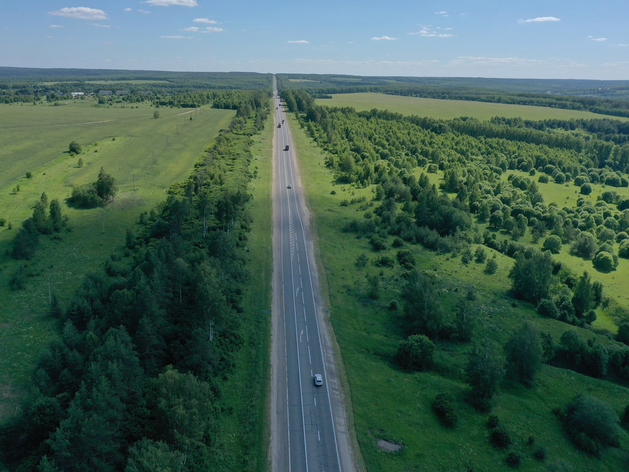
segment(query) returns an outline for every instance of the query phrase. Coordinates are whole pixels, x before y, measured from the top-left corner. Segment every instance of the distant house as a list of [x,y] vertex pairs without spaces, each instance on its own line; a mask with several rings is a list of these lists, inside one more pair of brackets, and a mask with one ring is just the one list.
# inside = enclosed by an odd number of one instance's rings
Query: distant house
[[75,98],[73,97],[83,96],[84,94],[84,92],[71,92],[72,97]]
[[125,95],[129,93],[129,90],[117,90],[116,93],[116,95]]
[[112,91],[110,90],[102,90],[98,92],[100,93],[98,94],[103,95],[112,95]]

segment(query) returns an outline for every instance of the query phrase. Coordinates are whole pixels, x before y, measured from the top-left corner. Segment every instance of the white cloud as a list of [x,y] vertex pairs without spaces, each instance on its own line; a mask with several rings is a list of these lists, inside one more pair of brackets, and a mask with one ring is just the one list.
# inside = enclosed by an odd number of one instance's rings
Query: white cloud
[[537,18],[527,19],[519,19],[518,22],[521,23],[531,23],[550,22],[557,22],[562,21],[558,18],[554,17],[535,17]]
[[497,57],[475,56],[461,56],[449,62],[449,65],[471,65],[490,66],[503,65],[524,66],[528,66],[544,64],[548,62],[541,60],[520,58],[516,57]]
[[288,40],[287,43],[292,44],[309,44],[309,41],[305,40]]
[[140,13],[147,14],[151,13],[149,12],[151,11],[140,9],[136,10]]
[[218,22],[217,21],[206,18],[197,18],[192,21],[195,23],[216,24],[218,24]]
[[210,33],[221,32],[226,31],[222,28],[218,27],[207,27],[203,30],[199,32],[206,33]]
[[50,15],[67,17],[86,20],[101,20],[108,19],[106,14],[103,10],[90,8],[86,7],[67,7],[53,12],[49,12]]
[[107,25],[96,23],[88,23],[88,25],[89,25],[102,28],[111,28],[111,25]]
[[440,15],[445,17],[449,17],[448,13],[446,12],[448,11],[440,11],[433,13],[436,15]]
[[162,39],[172,39],[176,40],[187,39],[193,39],[193,37],[188,36],[174,35],[172,36],[161,36]]
[[51,28],[65,28],[65,26],[53,24],[53,25],[48,26]]
[[395,40],[397,40],[397,38],[390,37],[385,35],[386,36],[376,37],[372,37],[371,40],[379,41],[384,40],[390,41]]
[[616,46],[621,47],[629,47],[629,44],[619,44]]
[[147,0],[143,3],[145,3],[156,6],[179,6],[194,7],[199,5],[195,0]]
[[607,38],[602,37],[598,37],[598,38],[591,36],[586,37],[592,41],[601,42],[607,41]]
[[423,26],[419,31],[415,32],[407,33],[410,35],[418,35],[424,37],[429,37],[448,38],[454,35],[450,33],[442,33],[439,31],[451,31],[453,28],[443,28],[437,27],[435,28],[430,25],[426,26]]
[[133,9],[128,7],[123,10],[126,12],[131,12],[132,10]]
[[182,31],[191,32],[197,32],[199,31],[199,27],[193,27],[195,26],[191,27],[183,28]]

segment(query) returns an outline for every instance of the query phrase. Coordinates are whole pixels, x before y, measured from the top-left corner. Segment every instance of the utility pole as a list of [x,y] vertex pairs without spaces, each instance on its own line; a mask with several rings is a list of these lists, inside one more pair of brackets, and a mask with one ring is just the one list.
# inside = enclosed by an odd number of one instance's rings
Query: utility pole
[[104,221],[104,210],[101,210],[101,214],[102,230],[102,234],[106,233],[105,232]]

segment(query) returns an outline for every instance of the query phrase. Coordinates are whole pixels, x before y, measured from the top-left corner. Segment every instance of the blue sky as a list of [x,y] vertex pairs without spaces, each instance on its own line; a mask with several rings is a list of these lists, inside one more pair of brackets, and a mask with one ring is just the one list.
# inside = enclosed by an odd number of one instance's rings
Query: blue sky
[[618,79],[629,79],[629,4],[627,0],[536,0],[416,1],[329,0],[264,2],[248,0],[4,0],[0,4],[0,66],[129,69],[192,71],[238,71],[423,76]]

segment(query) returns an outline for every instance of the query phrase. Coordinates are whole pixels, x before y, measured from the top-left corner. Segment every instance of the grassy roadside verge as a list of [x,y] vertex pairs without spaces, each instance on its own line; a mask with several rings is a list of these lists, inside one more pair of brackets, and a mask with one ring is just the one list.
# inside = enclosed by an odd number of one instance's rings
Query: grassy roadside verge
[[266,470],[268,445],[267,422],[267,385],[269,381],[270,317],[272,270],[272,216],[271,193],[272,171],[272,116],[268,117],[264,130],[258,135],[253,137],[251,173],[255,176],[249,185],[249,193],[253,196],[246,211],[252,222],[248,240],[250,283],[243,304],[246,329],[242,331],[243,347],[234,358],[236,372],[226,384],[223,392],[224,408],[232,414],[225,422],[219,441],[224,452],[225,470],[233,470],[262,472]]
[[[361,252],[374,258],[368,242],[340,231],[346,222],[363,214],[357,212],[357,205],[340,205],[341,201],[364,197],[371,201],[373,190],[333,184],[331,175],[323,165],[323,155],[293,120],[292,128],[310,208],[316,221],[317,239],[328,285],[331,318],[347,371],[350,387],[356,433],[368,471],[417,471],[470,470],[499,471],[508,470],[505,461],[506,453],[492,448],[488,439],[491,431],[486,425],[488,416],[476,412],[462,400],[467,389],[463,371],[469,346],[454,342],[439,342],[434,371],[410,374],[401,370],[392,362],[399,341],[403,336],[400,313],[389,309],[389,300],[399,299],[402,280],[400,270],[391,268],[377,268],[372,264],[358,270],[353,263]],[[508,383],[504,384],[494,412],[511,434],[515,444],[514,449],[523,456],[520,471],[542,471],[546,466],[532,457],[535,450],[544,447],[548,462],[560,458],[576,466],[574,470],[621,470],[626,463],[626,446],[629,436],[623,432],[620,449],[610,448],[599,458],[587,457],[570,443],[551,410],[566,404],[576,393],[585,392],[602,400],[619,412],[626,406],[629,391],[621,386],[550,366],[543,366],[535,390]],[[477,291],[476,304],[484,309],[480,323],[483,334],[502,345],[523,320],[533,320],[556,340],[565,331],[573,329],[590,338],[593,333],[539,317],[528,304],[515,301],[506,295],[510,283],[507,276],[514,261],[496,253],[499,266],[497,275],[484,275],[482,264],[464,266],[457,257],[437,254],[417,246],[404,246],[412,251],[420,268],[431,273],[444,287],[439,299],[449,308],[462,298],[470,287]],[[435,395],[443,392],[453,394],[460,409],[460,422],[455,429],[444,429],[430,409]],[[368,300],[366,275],[376,275],[380,277],[380,299],[375,301]],[[404,446],[399,452],[389,453],[377,448],[376,439],[386,439]],[[384,255],[395,258],[395,251],[384,251]]]

